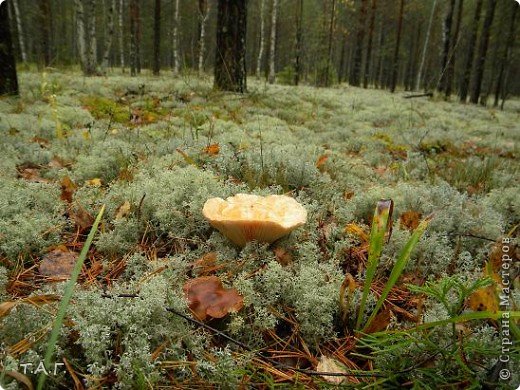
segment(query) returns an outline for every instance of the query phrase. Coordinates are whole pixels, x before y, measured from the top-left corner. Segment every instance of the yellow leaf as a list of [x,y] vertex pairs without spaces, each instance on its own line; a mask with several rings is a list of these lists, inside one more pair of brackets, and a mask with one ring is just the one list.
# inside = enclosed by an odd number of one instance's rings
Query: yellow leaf
[[93,179],[87,180],[85,183],[85,185],[97,187],[101,187],[102,186],[102,182],[100,178],[95,178]]
[[497,300],[496,287],[494,286],[489,286],[477,290],[468,298],[467,302],[467,306],[471,309],[475,311],[489,311],[495,313],[499,310],[498,299]]
[[126,201],[117,209],[115,217],[116,220],[121,219],[127,216],[130,212],[131,206],[130,202]]
[[350,223],[345,227],[344,232],[351,234],[358,237],[361,241],[366,242],[368,241],[368,235],[362,227],[354,223]]

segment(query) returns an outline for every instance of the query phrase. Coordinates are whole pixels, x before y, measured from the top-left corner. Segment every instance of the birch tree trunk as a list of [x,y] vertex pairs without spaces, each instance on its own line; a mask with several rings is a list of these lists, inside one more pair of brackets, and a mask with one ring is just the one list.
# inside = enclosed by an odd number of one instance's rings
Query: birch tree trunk
[[116,0],[111,0],[111,3],[109,7],[108,14],[108,24],[107,28],[108,28],[106,36],[105,44],[105,48],[103,56],[102,65],[103,73],[108,66],[109,57],[111,49],[113,39],[114,31],[114,14],[116,6]]
[[204,67],[205,46],[206,26],[207,21],[209,16],[210,6],[207,0],[199,0],[199,11],[200,29],[199,42],[198,65],[198,69],[199,75],[203,73]]
[[265,0],[261,0],[260,3],[260,43],[256,67],[256,77],[259,78],[260,76],[264,49],[265,43],[265,22],[264,18],[265,4]]
[[16,26],[17,30],[19,44],[21,57],[22,58],[22,62],[27,62],[27,56],[25,46],[24,36],[23,31],[20,15],[18,3],[18,0],[11,0],[14,12],[14,18],[16,22]]
[[278,0],[272,0],[271,28],[270,41],[270,48],[269,69],[268,82],[272,85],[274,82],[276,77],[275,68],[276,40],[276,32],[277,16]]
[[180,22],[179,9],[179,0],[175,0],[174,13],[174,22],[172,42],[173,50],[173,70],[174,74],[178,74],[180,69],[179,52],[178,31]]
[[422,52],[421,59],[415,85],[415,90],[420,90],[421,81],[423,73],[427,50],[431,34],[433,22],[437,1],[438,0],[434,0],[433,2],[429,20],[428,27]]
[[86,48],[86,39],[85,22],[84,24],[85,17],[83,4],[83,0],[75,0],[76,11],[77,33],[77,44],[80,60],[81,66],[84,73],[87,74],[88,64]]
[[124,44],[124,37],[123,20],[124,4],[124,0],[119,0],[119,13],[118,17],[119,29],[119,43],[120,61],[120,65],[122,69],[122,70],[124,74],[125,65]]

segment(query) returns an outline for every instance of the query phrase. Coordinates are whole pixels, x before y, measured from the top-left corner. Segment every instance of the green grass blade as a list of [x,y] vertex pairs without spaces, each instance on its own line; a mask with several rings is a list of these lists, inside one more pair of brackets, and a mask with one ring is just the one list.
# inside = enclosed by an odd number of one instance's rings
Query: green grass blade
[[[58,338],[74,289],[76,283],[89,250],[105,209],[105,205],[103,205],[96,218],[89,233],[71,274],[70,279],[65,287],[64,294],[60,302],[58,310],[47,346],[44,361],[44,367],[50,367],[54,351]],[[46,380],[46,376],[43,371],[38,378],[37,390],[43,389]]]
[[380,200],[377,205],[374,215],[371,230],[369,248],[368,261],[365,280],[355,328],[359,329],[361,324],[368,294],[370,290],[371,284],[376,272],[377,266],[382,253],[385,236],[385,234],[390,225],[392,210],[393,212],[393,201],[389,199],[387,200]]
[[393,286],[394,286],[401,275],[405,267],[408,262],[412,252],[425,231],[431,219],[424,219],[415,230],[405,246],[401,251],[381,294],[377,302],[375,307],[365,325],[363,331],[367,329],[379,311]]

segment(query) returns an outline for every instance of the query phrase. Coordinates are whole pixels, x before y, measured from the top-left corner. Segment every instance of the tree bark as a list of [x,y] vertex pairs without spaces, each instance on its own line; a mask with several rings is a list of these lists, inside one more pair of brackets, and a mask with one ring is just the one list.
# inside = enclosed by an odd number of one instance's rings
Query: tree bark
[[178,36],[180,22],[179,9],[179,0],[175,0],[174,12],[173,19],[173,25],[174,23],[173,30],[172,42],[173,52],[173,70],[174,74],[178,74],[180,69],[179,45],[179,41]]
[[51,37],[51,5],[50,0],[39,0],[40,22],[40,38],[41,52],[44,66],[50,66],[51,62],[51,45],[50,41]]
[[463,4],[464,0],[458,0],[457,15],[454,33],[451,45],[450,55],[448,61],[446,79],[445,94],[446,98],[449,98],[452,92],[453,79],[454,75],[456,57],[455,53],[458,45],[460,28],[463,9]]
[[16,26],[20,51],[21,58],[23,63],[27,62],[27,55],[25,47],[25,43],[22,23],[21,21],[18,0],[11,0],[11,3],[13,7],[14,13],[14,18],[16,22]]
[[124,0],[119,0],[119,16],[118,20],[119,26],[119,49],[120,65],[122,69],[123,74],[125,70],[125,59],[124,36],[124,32],[123,15],[125,6],[124,5]]
[[329,26],[328,41],[328,49],[327,54],[325,74],[324,85],[328,87],[331,84],[332,80],[330,80],[332,55],[332,47],[334,31],[335,16],[336,4],[336,0],[332,0]]
[[472,103],[477,104],[479,100],[480,96],[487,52],[491,27],[493,21],[496,5],[496,0],[488,0],[488,8],[486,14],[482,31],[480,45],[475,70],[475,76],[473,86],[471,93],[470,100]]
[[247,11],[247,0],[218,0],[217,33],[217,46],[214,73],[214,87],[219,90],[229,91],[241,93],[245,93],[247,88],[246,81],[246,45]]
[[7,2],[0,5],[0,95],[17,95],[19,94],[15,60],[8,13],[8,6]]
[[155,0],[154,17],[154,47],[153,75],[159,75],[160,71],[160,53],[161,31],[161,0]]
[[361,5],[359,13],[359,17],[357,29],[357,35],[352,68],[351,73],[349,80],[349,83],[354,86],[359,86],[360,82],[362,62],[363,45],[365,33],[365,24],[367,9],[367,0],[361,0]]
[[116,0],[112,0],[109,7],[108,18],[108,28],[107,33],[105,39],[105,46],[102,63],[102,68],[104,72],[108,66],[109,58],[112,45],[113,38],[114,32],[114,14],[116,6]]
[[512,7],[511,14],[509,29],[506,40],[506,44],[501,57],[500,62],[500,68],[498,76],[496,85],[495,94],[494,107],[497,107],[501,98],[502,100],[502,104],[501,108],[503,109],[503,105],[507,94],[506,92],[505,77],[510,64],[511,54],[514,45],[515,39],[515,22],[518,11],[519,6],[515,2],[511,2],[510,6]]
[[402,28],[404,8],[404,0],[400,0],[400,6],[398,22],[396,43],[394,53],[392,76],[390,89],[392,93],[395,92],[397,81],[398,72],[399,58],[400,43],[401,39]]
[[363,81],[363,87],[367,89],[370,75],[371,60],[373,39],[375,23],[376,10],[377,6],[377,0],[372,0],[371,15],[369,27],[369,35],[368,40],[366,57],[364,74]]
[[419,90],[421,85],[425,62],[428,46],[431,34],[433,22],[437,1],[438,0],[434,0],[433,2],[429,20],[428,27],[422,52],[419,68],[415,84],[415,90]]
[[276,44],[276,38],[277,16],[278,0],[272,0],[271,26],[270,37],[270,46],[269,67],[268,82],[272,85],[274,82],[276,77],[275,66]]
[[96,0],[89,0],[88,4],[89,6],[89,25],[88,42],[87,59],[87,63],[86,74],[91,75],[96,74],[97,60],[97,51],[96,28]]
[[256,66],[256,77],[260,77],[261,71],[261,67],[263,58],[263,54],[265,45],[265,20],[264,16],[265,12],[265,0],[261,0],[260,3],[260,40],[259,49]]
[[77,45],[80,59],[80,63],[84,74],[88,75],[88,64],[86,46],[85,16],[83,4],[83,0],[75,0],[76,15],[77,31]]
[[205,45],[206,31],[206,26],[209,15],[210,7],[208,0],[199,0],[199,19],[200,27],[199,42],[198,65],[198,70],[199,74],[202,74],[204,70]]
[[138,0],[130,0],[130,62],[130,72],[131,76],[136,76],[138,67],[138,62],[137,58],[138,54],[137,48],[138,44],[138,23],[139,13],[138,4]]
[[455,0],[449,0],[449,5],[448,10],[446,16],[444,20],[443,31],[443,51],[441,69],[437,88],[438,92],[445,91],[446,87],[446,78],[451,46],[451,33],[453,17],[455,5]]
[[302,69],[302,64],[301,60],[303,47],[303,12],[304,0],[299,0],[298,4],[298,8],[296,34],[296,46],[295,63],[295,67],[294,84],[299,85],[301,77]]
[[467,56],[460,87],[460,101],[464,103],[466,102],[467,97],[469,90],[469,86],[471,78],[474,59],[475,48],[476,48],[477,35],[481,12],[482,8],[483,0],[477,0],[473,21],[469,37],[468,46],[468,51]]

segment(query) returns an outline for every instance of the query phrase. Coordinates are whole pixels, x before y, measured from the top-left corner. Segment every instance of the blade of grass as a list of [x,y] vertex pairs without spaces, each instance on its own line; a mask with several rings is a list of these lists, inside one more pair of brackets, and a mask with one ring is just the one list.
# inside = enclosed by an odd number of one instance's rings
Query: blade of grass
[[[96,218],[89,233],[72,272],[69,280],[65,288],[64,293],[59,305],[58,310],[47,346],[44,361],[44,366],[48,368],[51,364],[54,351],[58,338],[74,289],[76,283],[98,227],[105,209],[105,205],[103,205]],[[44,387],[46,376],[43,371],[38,378],[37,390],[42,390]]]
[[410,257],[413,250],[422,236],[430,221],[430,218],[423,220],[415,230],[405,246],[401,251],[388,279],[376,304],[376,305],[366,323],[363,329],[363,333],[367,329],[379,311],[393,286],[394,286],[401,275]]
[[391,215],[393,210],[393,201],[390,199],[379,201],[375,210],[371,228],[367,269],[366,268],[365,280],[359,309],[355,328],[359,330],[364,312],[367,298],[381,255],[385,238],[385,234],[389,227],[391,219]]

